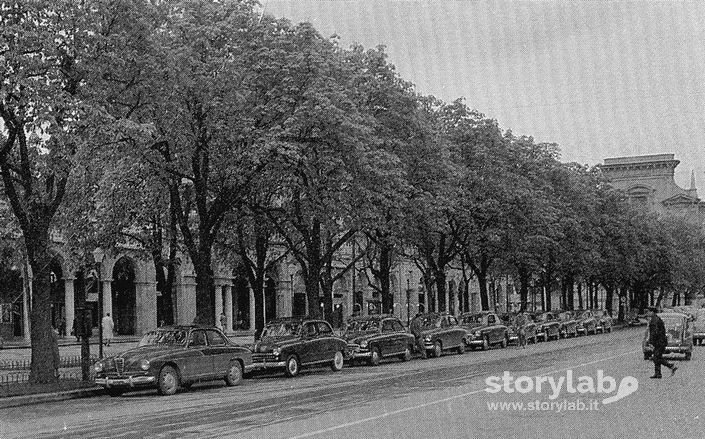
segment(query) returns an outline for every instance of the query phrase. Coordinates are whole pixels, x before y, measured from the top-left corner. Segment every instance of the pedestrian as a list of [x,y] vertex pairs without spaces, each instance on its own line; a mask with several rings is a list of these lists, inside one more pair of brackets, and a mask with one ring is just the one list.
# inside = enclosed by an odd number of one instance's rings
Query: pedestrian
[[59,322],[59,327],[58,329],[59,335],[62,339],[63,338],[66,336],[66,321],[64,317],[61,317],[60,321]]
[[221,328],[224,332],[228,332],[227,327],[227,318],[225,314],[221,312],[219,319]]
[[102,319],[103,335],[105,346],[109,346],[111,341],[113,337],[114,327],[114,322],[112,318],[108,312]]
[[80,328],[80,323],[78,317],[75,317],[73,321],[73,325],[71,333],[76,337],[76,341],[79,342],[81,333]]
[[56,328],[52,327],[51,333],[52,337],[52,354],[53,360],[54,374],[57,378],[59,377],[60,359],[58,337],[59,332]]
[[661,371],[661,365],[668,367],[671,371],[671,376],[673,376],[678,368],[677,366],[667,361],[663,358],[667,344],[668,344],[665,326],[662,320],[656,313],[656,307],[648,307],[649,324],[648,328],[649,332],[649,343],[653,348],[652,358],[654,363],[654,375],[649,378],[658,379],[662,378]]

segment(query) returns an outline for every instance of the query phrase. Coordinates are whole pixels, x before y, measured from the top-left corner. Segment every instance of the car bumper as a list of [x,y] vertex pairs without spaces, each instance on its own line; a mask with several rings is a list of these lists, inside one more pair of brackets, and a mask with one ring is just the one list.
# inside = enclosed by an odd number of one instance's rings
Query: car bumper
[[258,370],[271,369],[286,368],[286,361],[268,361],[270,362],[264,361],[266,362],[254,362],[251,366],[251,370]]
[[519,338],[519,336],[517,335],[510,335],[508,336],[508,340],[510,343],[514,342],[518,342]]
[[476,338],[478,339],[466,339],[466,344],[470,346],[483,346],[484,344],[484,340],[480,338]]
[[[692,352],[693,348],[692,346],[667,346],[664,351],[665,354],[669,354],[674,353],[683,354]],[[650,347],[646,347],[642,349],[644,353],[653,353],[653,349]]]
[[693,339],[696,339],[701,340],[705,339],[705,332],[694,332],[693,335]]
[[366,359],[370,359],[372,355],[371,351],[352,351],[348,353],[348,360]]
[[129,377],[119,378],[104,377],[95,379],[95,383],[106,388],[129,388],[145,386],[151,386],[156,382],[156,378],[153,376],[135,376],[137,377],[127,376]]
[[585,333],[587,332],[586,328],[582,327],[578,327],[580,328],[576,328],[576,332],[579,333]]

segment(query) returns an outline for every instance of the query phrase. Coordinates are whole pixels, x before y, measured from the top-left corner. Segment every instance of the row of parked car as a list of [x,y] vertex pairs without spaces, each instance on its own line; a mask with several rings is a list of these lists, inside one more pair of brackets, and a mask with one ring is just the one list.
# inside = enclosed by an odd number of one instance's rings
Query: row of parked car
[[287,318],[269,321],[258,340],[250,346],[240,346],[233,343],[216,327],[192,325],[162,327],[145,334],[138,347],[95,363],[96,383],[103,386],[111,396],[117,396],[129,390],[156,387],[160,394],[171,395],[200,381],[223,380],[230,386],[238,385],[246,373],[258,370],[282,370],[289,378],[298,375],[302,367],[328,364],[333,371],[341,371],[345,362],[377,365],[383,358],[396,357],[403,361],[410,361],[416,351],[423,357],[438,357],[449,350],[463,354],[467,349],[488,349],[494,345],[505,347],[512,343],[518,343],[520,334],[530,342],[545,341],[584,334],[612,331],[612,320],[607,314],[596,311],[586,311],[574,314],[570,312],[532,314],[500,315],[491,312],[469,313],[457,317],[443,313],[429,313],[415,316],[408,328],[396,317],[386,314],[351,318],[342,333],[336,333],[328,322],[323,320]]

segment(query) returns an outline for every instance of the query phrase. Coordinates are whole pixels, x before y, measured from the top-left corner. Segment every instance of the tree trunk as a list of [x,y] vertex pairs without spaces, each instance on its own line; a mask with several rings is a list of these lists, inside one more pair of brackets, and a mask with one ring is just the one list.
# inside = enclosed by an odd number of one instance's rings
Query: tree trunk
[[436,296],[438,299],[438,306],[437,308],[439,312],[448,312],[448,309],[446,307],[447,287],[446,282],[446,275],[445,271],[441,270],[437,270],[434,274],[436,290]]
[[528,304],[528,297],[530,277],[530,272],[526,266],[522,265],[518,270],[518,274],[520,283],[520,307],[522,311],[526,311]]
[[485,273],[479,274],[476,273],[478,278],[478,282],[480,291],[481,307],[483,311],[489,311],[489,299],[487,285],[487,277]]
[[31,365],[29,381],[33,383],[50,383],[59,381],[57,374],[59,365],[57,339],[52,335],[50,293],[50,266],[52,257],[49,251],[50,237],[47,226],[37,227],[31,234],[25,234],[25,244],[30,265],[32,269],[33,281],[31,316]]
[[382,313],[393,314],[394,312],[394,297],[390,290],[390,276],[392,261],[392,252],[390,247],[386,245],[382,245],[380,252],[379,269],[379,279],[381,292],[382,308]]
[[614,291],[613,287],[610,285],[604,285],[606,294],[605,295],[605,302],[604,307],[610,316],[612,315],[612,307]]
[[213,296],[214,294],[214,285],[212,265],[211,266],[212,258],[210,249],[200,248],[198,254],[198,258],[194,261],[194,268],[196,276],[196,322],[200,324],[209,325],[214,325],[218,323],[214,322],[216,318],[215,314]]

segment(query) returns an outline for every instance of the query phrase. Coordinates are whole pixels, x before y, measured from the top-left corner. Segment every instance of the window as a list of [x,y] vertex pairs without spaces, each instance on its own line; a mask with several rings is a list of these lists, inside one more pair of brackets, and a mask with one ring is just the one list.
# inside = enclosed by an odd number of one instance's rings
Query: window
[[198,331],[193,331],[191,334],[189,345],[192,346],[205,346],[206,344],[206,339],[204,331],[200,330],[196,330]]
[[227,344],[226,340],[224,339],[222,335],[212,330],[210,330],[206,332],[208,340],[208,344],[211,346],[223,346]]
[[326,322],[317,322],[318,332],[321,335],[329,335],[333,332],[331,326]]
[[382,332],[393,332],[395,331],[392,320],[384,320],[382,326]]
[[314,323],[307,323],[304,327],[304,329],[303,333],[305,336],[312,337],[316,335],[316,324]]

